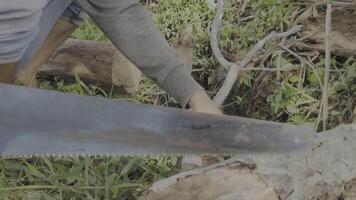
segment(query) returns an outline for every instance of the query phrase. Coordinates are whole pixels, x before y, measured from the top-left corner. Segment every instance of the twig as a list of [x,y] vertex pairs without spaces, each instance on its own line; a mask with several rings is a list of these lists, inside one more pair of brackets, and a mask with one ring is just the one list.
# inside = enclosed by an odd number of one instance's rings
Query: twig
[[251,0],[244,0],[243,4],[242,5],[241,10],[239,12],[239,16],[243,15],[245,12],[248,5],[250,1]]
[[255,15],[252,15],[241,19],[240,22],[243,22],[248,20],[256,18],[255,17]]
[[291,67],[275,68],[265,68],[261,67],[257,68],[258,67],[250,68],[246,68],[239,70],[242,71],[270,71],[281,72],[285,72],[295,70],[300,68],[300,66],[289,66]]
[[269,41],[276,38],[285,38],[298,32],[303,28],[300,25],[292,27],[289,31],[283,32],[281,33],[273,32],[268,35],[262,40],[259,41],[250,51],[242,61],[238,64],[229,62],[222,54],[218,44],[218,33],[224,13],[224,0],[218,0],[217,7],[217,11],[216,16],[213,23],[210,35],[210,41],[213,52],[216,58],[221,65],[226,68],[229,68],[229,71],[223,84],[214,99],[215,105],[221,106],[227,97],[231,90],[237,78],[239,71],[247,65],[265,45]]
[[319,84],[322,89],[323,87],[323,85],[319,75],[318,74],[317,69],[316,71],[316,67],[311,61],[307,60],[301,56],[294,52],[289,49],[289,48],[282,45],[279,46],[284,50],[289,53],[296,58],[302,63],[306,63],[311,69],[312,67],[312,70],[317,79]]
[[330,76],[331,55],[331,18],[332,6],[329,2],[327,5],[326,21],[325,30],[326,28],[325,39],[325,74],[324,79],[323,96],[322,100],[323,112],[323,128],[324,132],[327,128],[328,110],[328,95],[329,87],[328,87]]

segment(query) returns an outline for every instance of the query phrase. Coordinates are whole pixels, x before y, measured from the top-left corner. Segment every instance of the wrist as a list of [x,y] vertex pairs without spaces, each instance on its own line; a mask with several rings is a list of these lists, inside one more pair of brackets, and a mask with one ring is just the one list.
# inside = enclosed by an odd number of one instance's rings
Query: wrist
[[205,92],[204,91],[200,91],[195,93],[194,93],[190,99],[188,103],[190,107],[194,107],[198,106],[200,99],[205,98],[203,97]]

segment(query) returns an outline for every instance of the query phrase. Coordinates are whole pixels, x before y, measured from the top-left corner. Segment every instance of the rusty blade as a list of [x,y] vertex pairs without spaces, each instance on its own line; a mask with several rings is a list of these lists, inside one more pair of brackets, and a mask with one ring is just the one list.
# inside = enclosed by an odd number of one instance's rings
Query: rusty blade
[[169,108],[158,107],[106,99],[99,97],[88,97],[51,91],[0,84],[0,156],[51,155],[140,155],[171,154],[199,154],[203,153],[228,154],[243,153],[286,152],[302,149],[307,146],[313,134],[310,128],[244,118],[203,114]]

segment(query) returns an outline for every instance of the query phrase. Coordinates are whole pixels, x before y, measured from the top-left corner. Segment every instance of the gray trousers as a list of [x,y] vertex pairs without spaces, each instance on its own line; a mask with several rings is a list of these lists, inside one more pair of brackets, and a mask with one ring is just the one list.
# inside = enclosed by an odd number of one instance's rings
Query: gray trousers
[[84,19],[88,17],[84,11],[77,4],[72,2],[74,0],[64,0],[58,1],[54,0],[50,0],[46,6],[43,10],[42,16],[39,22],[38,28],[38,32],[37,36],[36,36],[25,50],[17,67],[20,69],[24,67],[31,59],[38,50],[50,32],[56,21],[60,18],[64,20],[68,21],[74,24],[80,25]]

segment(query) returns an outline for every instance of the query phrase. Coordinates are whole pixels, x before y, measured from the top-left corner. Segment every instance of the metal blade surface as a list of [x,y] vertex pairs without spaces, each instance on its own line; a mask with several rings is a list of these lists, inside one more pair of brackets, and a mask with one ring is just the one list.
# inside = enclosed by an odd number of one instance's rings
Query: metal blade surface
[[86,97],[77,95],[10,85],[0,84],[0,156],[51,155],[145,155],[168,154],[200,154],[209,153],[220,154],[284,152],[302,149],[308,145],[313,131],[306,127],[235,117],[213,115],[197,113],[176,109],[152,106],[106,99],[99,97]]

